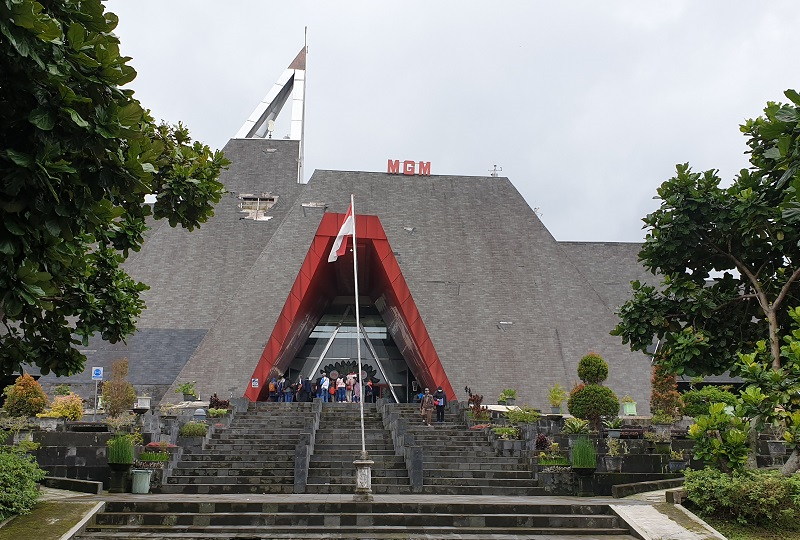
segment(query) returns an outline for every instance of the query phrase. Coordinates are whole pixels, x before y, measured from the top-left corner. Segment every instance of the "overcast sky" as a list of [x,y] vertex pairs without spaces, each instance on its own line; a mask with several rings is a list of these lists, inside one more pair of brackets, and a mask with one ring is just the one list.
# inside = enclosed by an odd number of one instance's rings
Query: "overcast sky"
[[[726,180],[747,164],[744,140],[738,128],[743,119],[759,115],[767,100],[782,100],[785,88],[799,88],[797,60],[800,56],[800,12],[796,1],[562,1],[480,2],[466,1],[338,2],[210,0],[110,0],[107,7],[121,17],[117,32],[139,75],[131,85],[156,118],[187,124],[195,138],[220,149],[231,138],[302,47],[304,26],[308,27],[309,54],[305,136],[306,178],[316,169],[385,171],[387,158],[431,161],[432,174],[485,175],[497,163],[558,240],[642,241],[641,218],[658,204],[652,199],[658,185],[672,175],[676,163],[689,161],[696,170],[718,168]],[[277,137],[289,131],[278,121]]]

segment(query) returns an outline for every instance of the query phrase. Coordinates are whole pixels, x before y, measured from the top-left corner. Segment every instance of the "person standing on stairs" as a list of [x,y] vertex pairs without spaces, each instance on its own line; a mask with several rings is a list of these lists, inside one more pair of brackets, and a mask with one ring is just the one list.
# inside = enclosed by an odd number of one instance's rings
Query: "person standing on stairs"
[[428,388],[425,388],[423,396],[420,402],[420,411],[424,422],[427,426],[432,427],[431,422],[432,415],[434,408],[434,398],[430,393]]
[[344,378],[340,375],[336,381],[336,402],[346,402],[346,384]]
[[443,391],[443,387],[439,386],[433,396],[434,403],[436,408],[436,422],[439,423],[445,422],[444,421],[445,406],[447,401],[446,395]]
[[329,402],[329,392],[330,380],[325,372],[326,371],[320,371],[321,376],[319,380],[320,396],[325,403]]

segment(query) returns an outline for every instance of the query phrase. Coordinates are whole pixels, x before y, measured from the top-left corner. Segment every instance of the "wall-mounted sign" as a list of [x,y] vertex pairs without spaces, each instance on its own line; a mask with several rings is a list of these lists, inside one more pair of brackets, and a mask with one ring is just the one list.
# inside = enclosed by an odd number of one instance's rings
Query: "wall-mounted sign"
[[417,175],[430,176],[431,163],[422,161],[416,162],[409,160],[402,161],[389,159],[387,166],[387,173],[392,174]]
[[251,378],[251,387],[256,388],[260,387],[259,386],[259,379],[257,378]]

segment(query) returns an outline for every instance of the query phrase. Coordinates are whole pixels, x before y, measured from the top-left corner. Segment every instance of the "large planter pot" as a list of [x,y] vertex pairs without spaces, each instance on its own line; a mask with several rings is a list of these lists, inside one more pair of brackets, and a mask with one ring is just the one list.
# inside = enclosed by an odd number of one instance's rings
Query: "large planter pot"
[[584,439],[588,439],[588,434],[580,433],[571,433],[569,434],[568,435],[568,444],[569,448],[572,448],[577,440],[582,438]]
[[621,433],[621,429],[610,428],[606,430],[609,438],[618,439],[620,438]]
[[551,406],[551,414],[561,414],[561,406]]
[[504,404],[507,406],[511,406],[515,405],[516,398],[507,398]]
[[615,472],[617,473],[621,472],[623,461],[623,456],[613,456],[605,455],[603,458],[606,471],[609,472]]
[[622,402],[623,413],[626,415],[630,416],[634,416],[637,414],[636,409],[636,403],[634,402],[624,402],[623,404]]
[[669,470],[671,472],[679,472],[685,470],[689,462],[685,461],[670,460],[668,464]]
[[127,488],[129,472],[132,467],[132,464],[109,463],[110,472],[109,487],[109,493],[123,493],[127,492]]
[[189,402],[198,400],[196,396],[192,394],[188,394],[184,393],[183,396],[183,401],[189,401]]
[[576,473],[579,476],[585,477],[593,475],[596,471],[596,467],[576,467],[572,466],[572,471]]
[[771,440],[767,441],[767,445],[768,451],[770,456],[776,457],[785,455],[786,451],[786,446],[783,440]]
[[671,450],[671,442],[654,442],[654,454],[670,454]]
[[653,424],[653,428],[656,435],[667,437],[671,437],[672,424]]

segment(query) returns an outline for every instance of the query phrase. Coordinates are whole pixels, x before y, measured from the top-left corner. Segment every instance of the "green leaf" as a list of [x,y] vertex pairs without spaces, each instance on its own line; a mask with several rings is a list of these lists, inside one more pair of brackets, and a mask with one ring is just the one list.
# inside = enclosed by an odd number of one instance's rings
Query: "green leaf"
[[796,109],[790,106],[783,106],[780,110],[776,112],[775,117],[777,120],[785,122],[796,122],[800,119],[800,115]]
[[13,162],[20,166],[25,167],[30,167],[33,163],[33,158],[27,154],[11,149],[7,149],[5,153]]
[[52,130],[55,124],[55,120],[48,110],[42,107],[38,107],[30,113],[28,118],[30,122],[40,129],[46,131]]
[[137,101],[133,101],[119,109],[118,113],[119,123],[127,127],[132,127],[136,125],[141,121],[143,114],[143,110]]
[[67,34],[67,37],[70,45],[73,49],[77,51],[81,49],[85,42],[86,32],[82,25],[74,21],[69,27]]
[[80,127],[88,127],[89,125],[87,121],[82,118],[78,112],[73,109],[69,108],[62,109],[67,112],[70,116],[74,123]]
[[792,89],[789,89],[784,92],[785,96],[789,99],[796,105],[800,106],[800,94],[796,91]]
[[782,157],[780,151],[777,147],[772,147],[767,150],[763,154],[765,158],[773,159],[778,160]]

